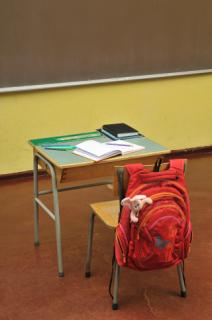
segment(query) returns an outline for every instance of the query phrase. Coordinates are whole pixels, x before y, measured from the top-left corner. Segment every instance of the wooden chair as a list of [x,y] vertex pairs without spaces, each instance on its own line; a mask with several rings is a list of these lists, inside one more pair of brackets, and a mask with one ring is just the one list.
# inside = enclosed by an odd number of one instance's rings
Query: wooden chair
[[[115,167],[114,184],[114,189],[115,195],[118,195],[118,200],[109,201],[94,203],[90,204],[91,210],[89,225],[88,236],[88,243],[86,260],[85,273],[85,277],[91,277],[91,262],[92,252],[93,236],[94,222],[95,216],[98,216],[103,223],[108,227],[114,229],[117,225],[119,221],[120,217],[121,208],[120,201],[125,197],[125,193],[127,189],[128,181],[129,178],[126,169],[123,167]],[[114,310],[118,309],[118,294],[119,282],[120,268],[115,260],[113,265],[114,269],[113,294],[112,309]],[[187,294],[186,290],[184,274],[183,269],[183,264],[178,264],[177,269],[179,279],[180,291],[180,295],[185,298]],[[166,169],[168,164],[165,163],[161,165],[160,171]],[[153,165],[146,165],[146,167],[153,169]]]

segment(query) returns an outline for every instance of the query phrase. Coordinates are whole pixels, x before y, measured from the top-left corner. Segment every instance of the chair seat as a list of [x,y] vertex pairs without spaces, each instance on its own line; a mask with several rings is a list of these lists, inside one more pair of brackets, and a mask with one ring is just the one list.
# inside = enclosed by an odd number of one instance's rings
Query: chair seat
[[111,228],[115,228],[116,227],[118,223],[119,207],[119,200],[114,200],[112,201],[107,201],[94,203],[90,204],[90,206],[95,214],[109,227]]

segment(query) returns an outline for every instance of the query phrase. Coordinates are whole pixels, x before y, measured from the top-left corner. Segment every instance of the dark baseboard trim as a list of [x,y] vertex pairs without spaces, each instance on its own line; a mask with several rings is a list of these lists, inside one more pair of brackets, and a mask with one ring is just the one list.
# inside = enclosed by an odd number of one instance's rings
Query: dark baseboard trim
[[206,146],[193,148],[181,149],[176,150],[172,150],[170,154],[166,156],[168,156],[168,158],[177,157],[183,157],[187,158],[202,157],[211,154],[212,156],[212,145],[208,146]]
[[[31,170],[27,171],[21,172],[6,174],[0,175],[0,181],[6,181],[20,179],[32,179],[33,175],[33,171]],[[46,177],[47,175],[47,173],[43,170],[39,170],[38,173],[39,177],[40,176]]]
[[[184,158],[189,158],[204,157],[210,155],[212,155],[212,145],[208,146],[184,149],[172,150],[171,153],[165,156],[166,159],[183,157]],[[29,171],[14,173],[0,175],[0,181],[10,180],[17,179],[25,179],[30,178],[31,180],[33,176],[33,172],[34,171],[30,170]],[[47,175],[45,171],[43,170],[39,170],[39,176],[41,176],[46,177]]]

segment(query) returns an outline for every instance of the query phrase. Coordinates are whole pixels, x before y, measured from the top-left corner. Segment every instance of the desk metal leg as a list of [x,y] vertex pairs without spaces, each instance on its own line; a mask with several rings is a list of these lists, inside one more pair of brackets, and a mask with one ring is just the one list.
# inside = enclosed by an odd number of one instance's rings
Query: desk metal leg
[[[63,267],[62,254],[61,233],[60,220],[59,203],[58,196],[57,181],[55,171],[52,165],[44,158],[38,154],[35,154],[34,157],[34,235],[35,239],[34,241],[35,245],[40,245],[39,236],[39,207],[40,205],[43,209],[55,223],[56,237],[57,252],[58,268],[58,274],[60,277],[64,277]],[[38,187],[38,161],[39,157],[48,167],[51,175],[52,188],[51,192],[53,193],[53,203],[54,211],[49,210],[45,204],[39,199],[39,195],[45,194],[45,191],[39,192]]]
[[[39,205],[55,223],[56,237],[57,252],[58,268],[58,273],[60,277],[64,277],[63,266],[62,253],[61,234],[60,217],[59,204],[59,200],[58,193],[61,191],[71,190],[108,184],[111,183],[111,180],[107,180],[99,182],[83,184],[82,186],[76,186],[61,188],[57,188],[57,179],[54,167],[48,160],[36,152],[34,155],[34,213],[34,242],[37,247],[40,243],[39,238]],[[45,190],[39,191],[38,180],[38,158],[48,167],[51,178],[51,182],[52,186],[51,190]],[[44,204],[39,197],[46,194],[50,194],[51,192],[53,195],[53,212]]]
[[61,235],[60,216],[59,207],[59,203],[57,186],[56,179],[55,171],[53,169],[52,176],[52,183],[53,201],[54,207],[55,221],[56,239],[57,250],[58,268],[58,273],[59,277],[63,277],[64,275],[62,257],[62,252]]
[[34,222],[34,242],[35,246],[39,246],[40,245],[39,236],[39,206],[37,202],[36,203],[36,198],[38,198],[38,159],[35,155],[34,158],[33,169],[33,173],[34,181],[33,179],[34,185]]

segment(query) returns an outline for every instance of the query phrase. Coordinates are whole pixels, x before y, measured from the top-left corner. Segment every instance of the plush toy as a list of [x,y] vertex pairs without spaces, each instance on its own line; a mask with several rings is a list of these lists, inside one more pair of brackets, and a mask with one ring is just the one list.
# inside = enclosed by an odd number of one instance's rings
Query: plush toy
[[130,217],[130,221],[134,223],[136,223],[138,222],[138,218],[139,212],[145,204],[152,204],[153,202],[151,198],[144,195],[137,195],[132,198],[127,197],[122,200],[121,203],[122,206],[128,206],[131,210]]

